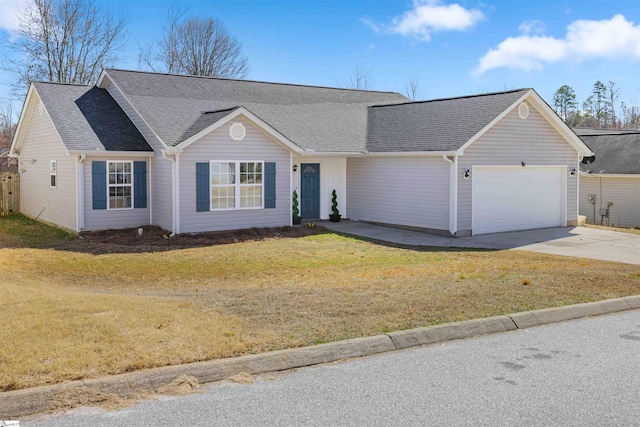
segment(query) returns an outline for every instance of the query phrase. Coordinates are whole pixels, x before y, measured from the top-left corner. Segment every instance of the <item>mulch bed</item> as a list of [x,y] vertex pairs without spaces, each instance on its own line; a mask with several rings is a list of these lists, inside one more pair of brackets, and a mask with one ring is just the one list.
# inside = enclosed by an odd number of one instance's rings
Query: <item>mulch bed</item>
[[136,228],[117,230],[110,230],[82,233],[79,239],[68,240],[54,245],[55,249],[94,253],[94,254],[109,253],[152,252],[236,243],[282,238],[294,238],[323,233],[327,230],[321,226],[315,225],[312,229],[303,224],[303,226],[268,228],[254,228],[230,231],[211,232],[170,236],[171,233],[156,226],[144,226]]

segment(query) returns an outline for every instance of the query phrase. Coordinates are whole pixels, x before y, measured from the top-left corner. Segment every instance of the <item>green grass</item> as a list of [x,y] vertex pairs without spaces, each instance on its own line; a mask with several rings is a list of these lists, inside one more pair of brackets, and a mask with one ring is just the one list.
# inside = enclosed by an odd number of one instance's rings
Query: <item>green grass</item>
[[59,228],[46,225],[28,218],[22,215],[9,215],[11,216],[0,217],[0,246],[7,247],[25,246],[36,247],[42,247],[75,238],[75,236]]

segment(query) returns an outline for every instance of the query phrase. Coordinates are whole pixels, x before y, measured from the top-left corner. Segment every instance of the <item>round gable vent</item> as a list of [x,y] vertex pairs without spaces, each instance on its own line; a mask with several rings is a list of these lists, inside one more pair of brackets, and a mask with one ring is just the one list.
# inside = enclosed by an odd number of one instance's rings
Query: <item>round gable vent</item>
[[518,109],[518,115],[521,119],[526,120],[530,112],[528,104],[525,102],[523,102],[519,104]]
[[229,134],[232,140],[237,141],[241,141],[245,138],[246,134],[246,130],[245,126],[241,123],[236,122],[232,124],[229,128]]

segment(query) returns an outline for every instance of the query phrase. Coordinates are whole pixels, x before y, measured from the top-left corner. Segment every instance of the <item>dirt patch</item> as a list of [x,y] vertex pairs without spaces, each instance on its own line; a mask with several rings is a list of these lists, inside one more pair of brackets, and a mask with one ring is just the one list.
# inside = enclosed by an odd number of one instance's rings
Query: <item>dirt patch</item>
[[252,375],[245,372],[240,373],[232,376],[226,379],[230,381],[240,384],[251,384],[255,383],[255,379]]
[[86,386],[65,388],[60,391],[54,396],[50,406],[51,411],[62,411],[81,406],[98,406],[105,409],[119,409],[135,403],[135,400],[126,400],[114,394],[105,394]]
[[198,392],[200,387],[199,381],[194,376],[188,375],[181,375],[169,384],[158,389],[158,394],[169,395],[183,395],[192,394]]
[[52,245],[57,249],[91,253],[96,254],[142,252],[152,252],[246,242],[262,241],[271,239],[294,238],[324,233],[326,229],[320,225],[312,228],[305,226],[266,228],[255,228],[227,231],[211,232],[191,234],[182,234],[171,236],[170,232],[159,227],[153,226],[142,226],[144,227],[116,230],[110,230],[82,233],[79,239],[68,240]]

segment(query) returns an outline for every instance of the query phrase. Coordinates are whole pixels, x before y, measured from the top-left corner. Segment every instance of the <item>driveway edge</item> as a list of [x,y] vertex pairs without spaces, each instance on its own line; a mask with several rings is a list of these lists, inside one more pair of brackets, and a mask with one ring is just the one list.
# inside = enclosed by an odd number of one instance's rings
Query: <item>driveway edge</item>
[[592,316],[596,316],[640,308],[640,295],[632,296],[576,305],[523,312],[513,314],[426,327],[374,336],[340,341],[308,347],[296,348],[246,356],[158,368],[96,379],[70,382],[62,384],[0,393],[0,421],[50,410],[57,394],[65,390],[82,387],[89,387],[101,393],[128,397],[140,392],[156,391],[182,375],[193,375],[201,383],[223,380],[241,372],[252,374],[280,371],[376,354],[413,347],[490,334],[509,331]]

